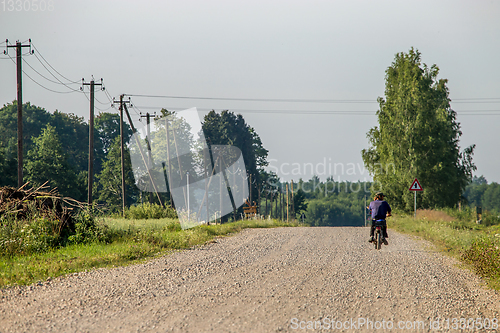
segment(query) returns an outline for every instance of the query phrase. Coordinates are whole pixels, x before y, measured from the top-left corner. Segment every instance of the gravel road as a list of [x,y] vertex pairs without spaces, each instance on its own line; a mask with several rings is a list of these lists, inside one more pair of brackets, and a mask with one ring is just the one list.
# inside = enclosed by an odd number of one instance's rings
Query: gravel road
[[[231,332],[389,331],[392,322],[392,330],[431,332],[430,320],[437,329],[435,319],[440,318],[440,331],[458,331],[460,322],[454,322],[452,318],[474,318],[474,322],[488,323],[487,319],[500,318],[500,295],[482,286],[483,282],[471,273],[457,267],[457,262],[432,251],[425,242],[389,230],[389,245],[377,251],[367,241],[368,229],[351,227],[318,227],[308,228],[247,229],[235,236],[218,239],[215,243],[176,253],[139,265],[85,272],[25,287],[8,288],[0,291],[0,332],[177,332],[198,332],[202,331]],[[426,325],[417,329],[420,320]]]

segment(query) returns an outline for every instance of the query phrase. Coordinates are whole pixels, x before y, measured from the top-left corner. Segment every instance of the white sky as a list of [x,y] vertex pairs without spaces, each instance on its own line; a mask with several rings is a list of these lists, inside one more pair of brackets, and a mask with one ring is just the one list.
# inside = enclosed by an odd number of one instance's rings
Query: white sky
[[[452,103],[463,129],[461,147],[477,144],[474,160],[478,168],[476,174],[485,176],[490,181],[500,182],[499,166],[500,75],[500,2],[492,1],[178,1],[51,1],[53,11],[9,10],[9,0],[0,3],[0,40],[23,41],[31,38],[43,57],[58,71],[71,80],[102,78],[109,93],[116,98],[122,93],[135,94],[245,98],[372,100],[384,94],[384,72],[398,52],[406,52],[413,46],[421,51],[424,64],[438,64],[441,78],[448,78],[451,98],[499,98],[495,102]],[[372,115],[242,113],[249,124],[256,129],[269,153],[269,158],[283,179],[311,178],[304,170],[304,164],[310,163],[322,173],[324,160],[335,171],[334,178],[341,180],[370,180],[369,174],[362,172],[361,150],[368,147],[366,132],[377,124],[375,103],[352,103],[338,104],[162,99],[133,97],[131,102],[143,112],[155,112],[150,107],[214,109],[245,110],[374,111]],[[52,112],[56,109],[88,118],[89,103],[82,93],[57,94],[43,89],[23,76],[23,99]],[[0,59],[0,104],[6,104],[16,99],[16,66],[8,59]],[[25,72],[45,87],[59,91],[69,91],[66,87],[48,82],[23,63]],[[54,81],[34,56],[25,56],[25,60],[38,71]],[[496,115],[474,114],[468,110],[497,110]],[[300,175],[285,175],[293,170],[291,163],[301,164]],[[97,92],[98,101],[107,102],[105,93]],[[96,103],[97,108],[107,109],[108,105]],[[9,54],[14,58],[16,50],[10,49]],[[140,118],[132,111],[134,121]],[[343,175],[339,162],[345,166]]]

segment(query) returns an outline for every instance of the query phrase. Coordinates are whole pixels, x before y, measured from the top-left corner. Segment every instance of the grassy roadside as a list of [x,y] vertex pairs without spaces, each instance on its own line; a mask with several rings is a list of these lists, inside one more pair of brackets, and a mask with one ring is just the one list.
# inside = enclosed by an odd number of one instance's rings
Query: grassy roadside
[[289,224],[275,220],[249,220],[219,225],[201,226],[185,230],[181,229],[177,220],[166,218],[162,219],[132,220],[106,218],[104,224],[111,240],[107,243],[101,242],[94,242],[83,244],[73,244],[44,252],[27,255],[18,255],[10,257],[0,257],[0,287],[15,285],[25,285],[67,274],[97,268],[132,264],[162,255],[175,250],[189,248],[195,245],[204,244],[217,237],[224,236],[241,231],[246,228],[265,228],[285,226],[297,226],[297,224]]
[[476,224],[471,213],[460,213],[452,211],[424,210],[417,212],[417,219],[412,216],[396,215],[388,221],[389,228],[407,234],[418,236],[433,243],[441,251],[458,259],[474,272],[487,279],[489,286],[500,291],[500,226],[494,218],[490,223]]

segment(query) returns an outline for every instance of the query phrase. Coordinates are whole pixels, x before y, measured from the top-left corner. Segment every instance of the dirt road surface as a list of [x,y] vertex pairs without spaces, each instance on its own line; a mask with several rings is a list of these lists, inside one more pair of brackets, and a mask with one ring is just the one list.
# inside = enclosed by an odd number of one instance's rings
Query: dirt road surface
[[[500,294],[484,288],[482,280],[457,266],[457,262],[433,251],[422,241],[390,231],[390,244],[378,252],[367,241],[368,229],[349,227],[247,229],[237,235],[220,239],[215,243],[176,253],[139,265],[85,272],[24,287],[9,288],[0,291],[0,332],[244,332],[379,331],[438,332],[436,320],[440,317],[439,332],[459,331],[461,322],[469,321],[469,327],[487,324],[494,328],[494,318],[500,318]],[[470,332],[486,330],[465,329]]]

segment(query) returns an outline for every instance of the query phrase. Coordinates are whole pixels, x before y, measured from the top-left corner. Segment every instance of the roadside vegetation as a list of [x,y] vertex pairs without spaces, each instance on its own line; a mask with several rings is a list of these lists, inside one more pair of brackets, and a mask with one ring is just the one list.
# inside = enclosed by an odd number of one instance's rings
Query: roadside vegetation
[[82,210],[75,216],[75,229],[69,233],[59,233],[57,227],[58,223],[50,219],[33,216],[26,220],[2,217],[0,233],[0,287],[12,285],[25,285],[67,274],[103,267],[110,267],[135,263],[169,253],[176,250],[184,249],[214,241],[216,237],[226,236],[240,231],[246,228],[263,228],[285,226],[296,226],[296,223],[287,223],[275,220],[245,220],[217,225],[205,225],[185,230],[181,229],[179,220],[171,218],[151,218],[147,211],[157,217],[158,209],[151,205],[135,208],[141,212],[142,219],[101,217],[89,210]]
[[389,227],[401,232],[421,237],[433,243],[440,250],[460,260],[475,273],[487,280],[490,287],[500,291],[500,216],[487,212],[483,216],[481,224],[476,223],[476,214],[472,209],[467,208],[461,211],[454,209],[430,210],[418,210],[416,219],[411,215],[397,214],[388,221]]

